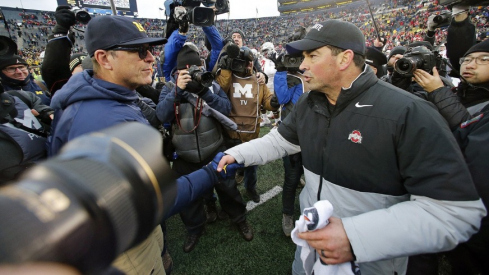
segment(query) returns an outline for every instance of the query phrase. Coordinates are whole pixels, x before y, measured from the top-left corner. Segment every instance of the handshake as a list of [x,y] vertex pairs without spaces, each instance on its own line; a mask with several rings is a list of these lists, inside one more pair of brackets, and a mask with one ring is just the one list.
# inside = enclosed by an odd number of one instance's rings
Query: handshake
[[[224,153],[220,152],[219,152],[210,163],[206,165],[206,167],[215,172],[220,180],[233,179],[238,169],[245,167],[243,166],[245,165],[236,163],[237,162],[229,163],[232,161],[225,159],[227,160],[223,160],[222,161],[223,157],[229,158]],[[224,163],[224,165],[219,169],[218,170],[220,161]]]

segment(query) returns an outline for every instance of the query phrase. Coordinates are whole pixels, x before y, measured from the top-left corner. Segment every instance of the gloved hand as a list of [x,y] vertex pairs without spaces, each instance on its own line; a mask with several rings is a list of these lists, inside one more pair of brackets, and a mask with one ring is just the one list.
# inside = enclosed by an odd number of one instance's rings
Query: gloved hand
[[284,54],[281,54],[277,56],[277,54],[270,56],[271,61],[274,62],[275,66],[275,68],[278,72],[285,71],[286,71],[286,68],[283,63]]
[[56,24],[53,30],[54,35],[55,34],[67,34],[71,26],[72,27],[76,22],[76,18],[74,12],[71,11],[71,7],[62,5],[63,6],[58,6],[55,13]]
[[434,18],[438,15],[433,14],[428,17],[427,26],[428,24],[428,30],[431,31],[435,31],[436,27],[437,29],[438,24],[434,22]]
[[226,55],[223,56],[222,55],[219,61],[218,66],[220,69],[231,70],[232,66],[232,58]]
[[213,159],[210,163],[206,165],[209,168],[215,172],[218,176],[220,180],[224,180],[232,178],[234,178],[237,170],[244,167],[244,165],[242,164],[234,163],[226,165],[222,171],[221,172],[217,172],[217,168],[220,160],[225,154],[221,152],[219,152]]
[[278,101],[278,97],[277,99],[276,95],[273,95],[271,99],[270,98],[270,103],[271,107],[276,108],[274,109],[278,109],[280,106],[279,102]]
[[185,7],[181,6],[176,6],[174,12],[174,16],[178,24],[179,33],[184,34],[185,34],[188,32],[189,26],[189,22],[186,18],[187,11],[186,11]]

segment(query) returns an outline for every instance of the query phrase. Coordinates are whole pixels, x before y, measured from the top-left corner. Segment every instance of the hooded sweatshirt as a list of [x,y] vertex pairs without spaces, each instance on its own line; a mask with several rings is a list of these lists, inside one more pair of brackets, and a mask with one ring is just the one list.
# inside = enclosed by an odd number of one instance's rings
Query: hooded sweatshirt
[[64,144],[72,139],[84,134],[100,130],[123,122],[136,121],[150,125],[137,105],[138,97],[135,91],[100,79],[93,78],[93,70],[86,70],[83,72],[72,76],[69,80],[52,98],[51,107],[55,110],[54,119],[52,125],[52,135],[48,140],[48,154],[51,156],[56,154]]

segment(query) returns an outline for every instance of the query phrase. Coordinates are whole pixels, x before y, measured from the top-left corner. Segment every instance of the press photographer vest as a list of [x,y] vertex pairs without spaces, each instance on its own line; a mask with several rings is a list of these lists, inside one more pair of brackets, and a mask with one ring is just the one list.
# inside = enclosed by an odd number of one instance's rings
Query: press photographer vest
[[186,102],[179,104],[179,112],[178,116],[179,126],[176,122],[172,124],[172,131],[173,133],[172,142],[178,157],[183,159],[188,162],[197,163],[201,162],[213,155],[222,143],[223,141],[222,129],[220,124],[215,118],[206,116],[200,113],[200,109],[194,106],[190,103]]
[[255,133],[260,115],[259,86],[255,75],[243,78],[232,74],[232,83],[231,90],[229,94],[229,99],[231,103],[232,107],[229,117],[232,120],[237,124],[238,128],[236,132],[249,133]]
[[[15,126],[13,123],[7,122],[3,118],[2,122],[0,125],[0,131],[8,135],[23,153],[23,159],[21,164],[23,163],[35,161],[44,158],[46,155],[46,138]],[[15,101],[15,107],[18,113],[14,120],[25,127],[42,132],[42,125],[32,113],[30,108],[21,100],[15,96],[11,96]]]

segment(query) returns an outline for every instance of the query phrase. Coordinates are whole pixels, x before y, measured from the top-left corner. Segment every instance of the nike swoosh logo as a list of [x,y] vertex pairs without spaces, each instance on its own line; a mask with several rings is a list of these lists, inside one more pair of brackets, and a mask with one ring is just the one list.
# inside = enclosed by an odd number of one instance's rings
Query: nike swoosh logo
[[371,107],[374,105],[360,105],[358,101],[355,105],[355,107],[359,108],[366,107]]

